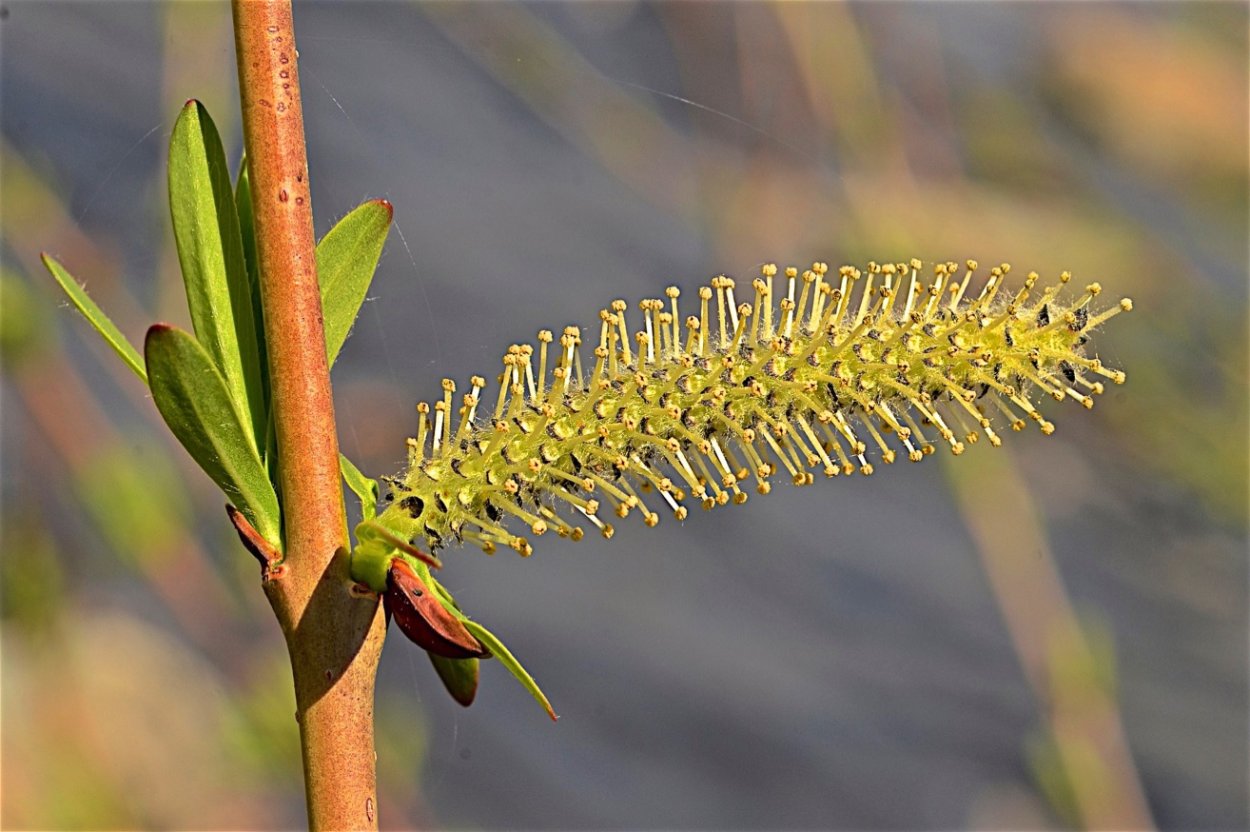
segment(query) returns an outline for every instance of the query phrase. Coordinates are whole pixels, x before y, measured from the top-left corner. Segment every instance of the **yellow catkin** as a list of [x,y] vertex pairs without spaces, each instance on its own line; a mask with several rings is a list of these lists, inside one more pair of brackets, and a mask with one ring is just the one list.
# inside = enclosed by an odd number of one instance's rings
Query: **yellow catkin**
[[[648,526],[659,522],[658,507],[684,520],[687,497],[708,509],[748,499],[737,482],[754,476],[757,492],[770,493],[772,477],[784,476],[796,485],[810,484],[813,469],[828,475],[874,472],[872,461],[919,460],[943,444],[957,455],[983,435],[992,446],[1002,444],[993,423],[1020,431],[1030,420],[1047,435],[1055,429],[1037,407],[1038,400],[1070,398],[1088,409],[1104,387],[1098,376],[1122,384],[1125,375],[1086,353],[1091,330],[1132,306],[1127,299],[1098,312],[1089,308],[1102,289],[1096,282],[1077,292],[1068,288],[1069,274],[1038,293],[1033,272],[1016,291],[1005,288],[1010,265],[994,266],[983,284],[976,278],[977,264],[938,263],[929,282],[915,259],[907,263],[840,267],[831,281],[824,262],[804,272],[764,265],[752,303],[735,304],[733,279],[721,275],[695,293],[699,312],[683,318],[676,286],[665,291],[667,301],[642,301],[643,324],[631,333],[620,299],[601,311],[593,364],[582,365],[580,329],[567,327],[556,351],[552,331],[540,331],[537,362],[528,344],[509,348],[491,420],[476,420],[484,380],[474,376],[462,408],[452,411],[450,379],[434,408],[424,404],[408,472],[388,479],[390,504],[376,520],[396,535],[432,549],[467,541],[493,552],[497,543],[529,555],[533,548],[523,533],[583,537],[583,520],[609,538],[614,528],[597,515],[601,507],[622,519],[636,513]],[[678,324],[684,320],[690,333],[683,344]]]

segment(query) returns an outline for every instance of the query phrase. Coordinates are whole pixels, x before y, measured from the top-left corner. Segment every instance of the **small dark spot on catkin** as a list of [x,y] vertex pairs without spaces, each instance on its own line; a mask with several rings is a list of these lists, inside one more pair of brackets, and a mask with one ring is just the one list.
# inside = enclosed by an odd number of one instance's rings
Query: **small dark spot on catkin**
[[399,504],[413,519],[420,517],[424,508],[424,501],[419,497],[414,495],[403,498]]

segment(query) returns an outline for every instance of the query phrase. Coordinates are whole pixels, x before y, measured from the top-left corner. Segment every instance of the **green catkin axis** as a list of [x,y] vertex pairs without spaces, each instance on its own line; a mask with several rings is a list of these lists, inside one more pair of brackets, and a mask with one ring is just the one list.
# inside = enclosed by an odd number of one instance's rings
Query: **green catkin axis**
[[1043,397],[1075,400],[1088,409],[1104,386],[1099,377],[1122,384],[1124,372],[1107,368],[1085,348],[1091,331],[1133,304],[1127,298],[1103,312],[1088,308],[1102,289],[1096,282],[1081,292],[1068,292],[1069,273],[1039,292],[1034,272],[1012,296],[1003,291],[1010,265],[995,266],[976,293],[976,262],[936,264],[931,282],[920,276],[921,262],[840,267],[833,275],[822,262],[801,273],[766,264],[752,284],[753,302],[737,303],[734,280],[720,275],[698,291],[697,313],[683,319],[675,286],[661,299],[642,300],[632,329],[624,300],[600,311],[597,345],[583,358],[581,329],[538,333],[538,346],[512,345],[504,357],[498,396],[483,401],[484,379],[475,376],[458,404],[453,380],[444,380],[442,400],[418,406],[419,422],[405,474],[389,479],[391,504],[373,521],[396,536],[432,550],[467,541],[491,553],[501,546],[531,555],[530,537],[549,531],[579,540],[587,523],[609,538],[614,529],[600,514],[625,518],[635,511],[652,527],[663,509],[684,520],[689,499],[706,509],[746,501],[750,483],[763,495],[781,473],[797,486],[812,484],[814,468],[828,477],[874,472],[873,459],[892,464],[900,452],[915,462],[944,444],[956,455],[983,436],[994,446],[1002,443],[995,424],[1019,431],[1032,421],[1047,435],[1055,430],[1034,402]]

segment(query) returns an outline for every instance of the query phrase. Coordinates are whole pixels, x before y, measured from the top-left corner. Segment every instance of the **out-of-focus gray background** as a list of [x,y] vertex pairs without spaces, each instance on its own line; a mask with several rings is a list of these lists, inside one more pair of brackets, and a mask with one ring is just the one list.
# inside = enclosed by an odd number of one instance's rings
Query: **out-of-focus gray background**
[[[1247,820],[1247,7],[1243,4],[411,4],[297,3],[297,29],[318,234],[366,197],[393,201],[396,223],[365,310],[333,373],[343,449],[372,475],[397,470],[417,399],[435,396],[440,378],[493,374],[501,351],[542,328],[589,322],[610,299],[650,297],[672,282],[689,290],[720,271],[748,281],[761,262],[981,259],[1052,277],[1065,268],[1137,303],[1095,340],[1102,358],[1130,375],[1092,410],[1048,403],[1057,435],[1009,434],[1005,444],[792,490],[650,530],[625,522],[612,542],[542,539],[533,559],[451,550],[443,577],[465,608],[499,632],[543,684],[563,718],[554,727],[498,665],[486,664],[478,703],[463,711],[444,695],[424,655],[399,638],[388,642],[381,668],[379,746],[383,825],[489,829],[1245,827]],[[281,639],[213,487],[168,437],[143,389],[59,298],[36,255],[56,253],[136,343],[151,320],[186,322],[165,204],[165,147],[179,104],[193,96],[208,105],[236,162],[241,144],[227,4],[7,2],[0,6],[3,192],[3,811],[4,828],[276,828],[304,823],[292,698]]]

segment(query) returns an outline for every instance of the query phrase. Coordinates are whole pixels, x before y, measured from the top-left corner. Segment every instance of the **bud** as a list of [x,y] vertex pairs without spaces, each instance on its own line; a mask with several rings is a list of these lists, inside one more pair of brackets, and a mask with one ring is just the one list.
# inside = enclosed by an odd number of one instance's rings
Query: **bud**
[[[491,655],[468,631],[403,559],[395,557],[390,566],[384,600],[386,608],[407,637],[432,655],[450,659],[464,659],[485,657]],[[453,691],[458,701],[465,702]]]
[[431,661],[446,689],[455,701],[468,708],[474,701],[479,681],[479,662],[478,658],[458,659],[451,659],[432,653],[428,653]]

